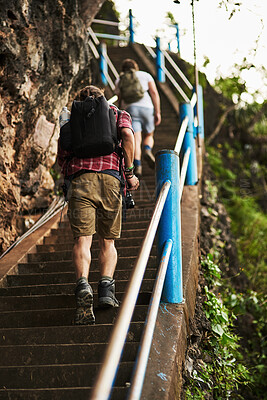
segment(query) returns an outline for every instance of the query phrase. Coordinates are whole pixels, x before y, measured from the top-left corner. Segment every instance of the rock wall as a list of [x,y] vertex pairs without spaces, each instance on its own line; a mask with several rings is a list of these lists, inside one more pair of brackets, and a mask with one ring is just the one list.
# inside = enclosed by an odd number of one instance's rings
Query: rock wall
[[87,28],[105,0],[8,0],[0,0],[0,15],[1,19],[0,34],[0,188],[0,252],[4,251],[18,234],[17,227],[18,216],[37,209],[42,209],[48,206],[53,196],[54,181],[49,171],[55,162],[59,129],[58,119],[61,108],[67,104],[81,86],[91,82],[94,63],[91,59],[87,38]]

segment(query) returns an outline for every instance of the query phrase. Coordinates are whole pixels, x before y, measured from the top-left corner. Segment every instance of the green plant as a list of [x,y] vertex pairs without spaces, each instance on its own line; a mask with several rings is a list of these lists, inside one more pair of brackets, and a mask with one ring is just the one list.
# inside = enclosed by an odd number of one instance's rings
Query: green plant
[[[251,398],[264,399],[266,395],[265,390],[265,383],[267,379],[267,369],[266,365],[267,351],[266,339],[267,335],[267,297],[266,293],[267,285],[266,271],[267,267],[266,251],[267,245],[267,216],[261,210],[257,198],[253,193],[253,189],[255,173],[251,176],[251,161],[243,150],[239,143],[219,145],[216,149],[209,149],[209,163],[216,176],[216,186],[218,190],[218,197],[224,204],[231,220],[231,229],[236,238],[240,270],[247,276],[242,293],[237,292],[230,279],[217,278],[221,284],[220,289],[220,295],[225,307],[237,317],[231,329],[238,331],[242,327],[242,345],[237,360],[241,360],[240,365],[246,364],[249,372],[248,380],[250,385],[240,382],[238,392],[242,399],[250,393]],[[223,330],[221,316],[218,310],[219,318],[213,321],[213,328],[217,329],[219,334]],[[213,264],[205,260],[203,267],[212,274]],[[234,179],[225,179],[229,176],[229,164],[230,162]],[[258,176],[264,172],[264,166],[258,165]],[[208,302],[217,302],[208,293]],[[212,204],[216,204],[216,195],[212,200]],[[212,287],[211,278],[207,286]],[[243,190],[242,186],[245,182],[244,189],[248,188],[250,190]],[[215,185],[211,180],[209,186]],[[236,153],[233,161],[233,151]],[[213,254],[215,249],[210,249]],[[231,270],[230,264],[227,269]]]
[[265,390],[262,383],[267,381],[267,345],[266,341],[267,333],[267,294],[260,294],[252,290],[249,290],[245,293],[237,293],[231,288],[228,294],[225,298],[225,301],[228,307],[230,307],[237,316],[251,321],[250,326],[247,322],[247,328],[251,332],[245,348],[243,350],[245,360],[250,370],[250,380],[254,391],[259,398],[264,398],[265,394]]
[[221,275],[221,271],[217,264],[213,261],[213,256],[209,253],[206,258],[202,259],[201,263],[202,269],[204,273],[205,279],[209,288],[220,284]]
[[[206,258],[202,259],[201,266],[207,284],[204,288],[204,292],[205,300],[203,304],[203,309],[207,319],[210,323],[210,329],[203,343],[203,347],[202,351],[204,359],[192,373],[192,377],[185,393],[186,400],[200,399],[198,400],[211,399],[221,400],[228,399],[243,399],[238,393],[238,386],[247,385],[249,381],[249,376],[248,371],[243,362],[242,356],[239,350],[239,337],[233,333],[233,325],[236,317],[232,311],[223,303],[222,296],[217,290],[222,284],[221,272],[219,266],[215,263],[210,253]],[[212,292],[216,289],[216,293]]]

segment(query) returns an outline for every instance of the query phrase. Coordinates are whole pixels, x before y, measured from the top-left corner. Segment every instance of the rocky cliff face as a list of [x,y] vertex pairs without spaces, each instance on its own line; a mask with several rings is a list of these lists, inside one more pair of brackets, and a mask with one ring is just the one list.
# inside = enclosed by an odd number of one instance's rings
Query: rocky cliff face
[[55,162],[59,129],[58,118],[61,109],[81,86],[91,82],[92,73],[91,58],[87,40],[87,28],[105,0],[8,0],[0,0],[1,25],[0,30],[0,127],[1,131],[0,138],[0,252],[6,249],[17,235],[17,216],[32,210],[47,207],[53,195],[54,182],[49,171]]

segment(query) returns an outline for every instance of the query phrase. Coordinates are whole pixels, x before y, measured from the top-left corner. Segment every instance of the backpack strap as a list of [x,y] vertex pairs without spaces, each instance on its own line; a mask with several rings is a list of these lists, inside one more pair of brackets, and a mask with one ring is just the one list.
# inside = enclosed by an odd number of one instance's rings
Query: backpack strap
[[[119,166],[119,171],[121,179],[119,180],[121,181],[120,190],[122,197],[122,221],[125,222],[126,220],[126,180],[124,174],[123,167],[122,169],[123,151],[121,146],[117,145],[115,150],[119,156],[120,157]],[[122,112],[121,110],[116,107],[118,115],[117,120],[117,122]]]

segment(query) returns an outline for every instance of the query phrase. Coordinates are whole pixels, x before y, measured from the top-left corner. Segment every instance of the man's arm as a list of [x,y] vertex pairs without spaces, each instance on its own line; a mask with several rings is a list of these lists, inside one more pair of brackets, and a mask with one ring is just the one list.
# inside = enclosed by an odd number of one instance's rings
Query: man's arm
[[139,186],[139,182],[138,178],[134,175],[133,171],[134,149],[134,136],[132,130],[129,128],[125,128],[125,127],[121,129],[122,145],[125,163],[125,174],[129,190],[136,190]]
[[157,126],[160,124],[161,120],[160,103],[160,99],[158,91],[156,85],[154,81],[151,81],[147,83],[149,88],[148,90],[151,97],[154,108],[154,113],[155,125]]
[[122,128],[121,131],[122,145],[125,163],[125,168],[131,168],[133,164],[134,156],[134,136],[132,130],[128,128]]

